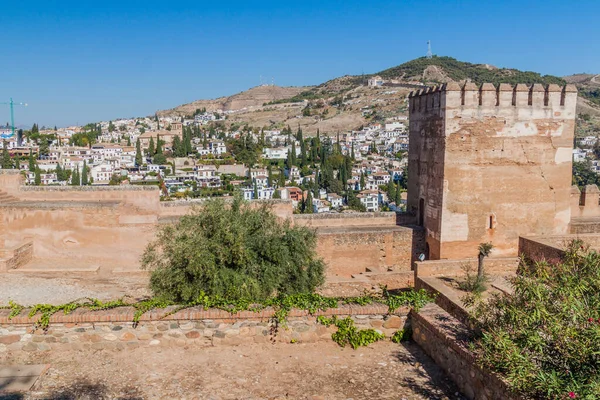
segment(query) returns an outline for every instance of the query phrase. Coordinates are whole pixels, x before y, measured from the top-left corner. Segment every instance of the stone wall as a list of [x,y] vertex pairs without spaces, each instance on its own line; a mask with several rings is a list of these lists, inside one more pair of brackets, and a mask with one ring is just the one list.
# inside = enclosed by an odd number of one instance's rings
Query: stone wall
[[418,313],[411,312],[411,321],[413,332],[413,339],[449,376],[468,399],[481,400],[520,400],[521,397],[511,392],[509,386],[500,376],[477,365],[475,357],[468,347],[470,332],[462,323],[441,309],[437,305],[431,304],[426,306]]
[[571,211],[572,142],[574,133],[577,92],[574,86],[568,85],[564,89],[552,84],[548,87],[502,84],[497,88],[491,84],[483,84],[480,88],[469,82],[462,87],[452,82],[443,86],[418,91],[410,96],[410,130],[409,169],[416,172],[409,174],[408,211],[414,212],[426,229],[431,259],[476,256],[479,242],[493,242],[496,255],[516,256],[518,251],[518,238],[522,235],[552,235],[568,233]]
[[334,227],[365,226],[394,226],[397,224],[395,212],[367,212],[363,213],[349,213],[327,214],[300,214],[294,215],[294,224],[316,228],[321,227]]
[[33,242],[28,242],[12,249],[0,250],[0,272],[6,272],[9,270],[18,268],[23,266],[30,262],[33,257]]
[[0,351],[42,351],[68,349],[74,350],[89,349],[121,350],[143,346],[196,346],[239,345],[248,343],[276,341],[289,343],[315,342],[321,340],[331,340],[331,335],[337,328],[323,326],[316,321],[316,315],[345,317],[350,315],[359,329],[373,328],[390,337],[399,329],[405,326],[409,309],[403,308],[390,316],[386,305],[371,305],[367,306],[347,305],[310,315],[304,310],[290,310],[286,329],[280,325],[276,335],[272,321],[273,310],[267,309],[261,312],[241,312],[233,314],[220,310],[195,308],[187,309],[168,315],[174,309],[156,310],[143,314],[137,327],[133,325],[134,308],[123,308],[101,311],[78,310],[68,315],[58,313],[52,316],[47,331],[35,330],[26,310],[12,320],[8,318],[9,310],[0,310]]
[[544,238],[526,237],[521,237],[519,240],[519,253],[528,259],[536,261],[546,260],[549,261],[558,261],[563,258],[564,254],[564,248],[563,248],[552,241]]
[[[417,261],[414,263],[415,276],[424,277],[438,277],[445,276],[450,277],[461,276],[465,274],[463,267],[468,263],[473,270],[477,271],[478,261],[475,257],[470,259],[454,260],[437,260]],[[485,259],[485,267],[486,273],[494,275],[507,275],[516,273],[518,266],[520,260],[516,257],[489,257]]]
[[350,275],[365,272],[366,268],[399,271],[411,271],[411,264],[424,250],[423,230],[418,227],[413,228],[396,226],[378,226],[354,227],[348,227],[318,228],[318,243],[317,250],[328,266],[327,274],[331,276],[349,277]]

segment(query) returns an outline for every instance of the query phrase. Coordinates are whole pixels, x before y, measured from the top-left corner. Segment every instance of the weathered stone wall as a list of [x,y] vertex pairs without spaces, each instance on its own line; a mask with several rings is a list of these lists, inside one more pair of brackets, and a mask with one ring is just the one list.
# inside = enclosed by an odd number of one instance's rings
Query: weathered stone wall
[[331,276],[349,277],[350,275],[365,272],[366,268],[373,268],[390,269],[396,271],[411,271],[411,264],[424,250],[423,230],[418,227],[413,228],[396,226],[382,227],[373,226],[369,227],[351,227],[318,228],[318,243],[317,250],[328,266],[327,274]]
[[[459,260],[441,260],[415,261],[414,266],[415,276],[423,277],[438,276],[443,276],[450,277],[461,276],[465,274],[463,267],[467,264],[475,271],[477,270],[478,260],[474,258]],[[490,257],[485,259],[485,269],[486,273],[494,275],[507,275],[516,273],[518,266],[520,260],[516,257]]]
[[[409,169],[417,172],[409,174],[409,211],[423,214],[431,258],[459,258],[476,255],[479,242],[492,242],[495,246],[494,255],[516,256],[518,249],[518,236],[523,235],[567,234],[571,213],[571,154],[575,120],[576,89],[568,84],[564,89],[552,84],[547,89],[538,84],[530,87],[521,84],[514,87],[504,84],[497,88],[490,84],[484,84],[480,89],[470,83],[462,88],[455,83],[450,83],[440,88],[430,88],[412,95],[410,101],[410,130]],[[421,198],[424,202],[424,211],[418,209]]]
[[58,313],[52,316],[47,331],[33,329],[33,321],[26,317],[27,310],[19,316],[9,320],[7,310],[0,310],[0,351],[47,351],[53,349],[66,349],[75,350],[88,349],[121,350],[143,346],[195,346],[240,345],[247,343],[277,341],[288,343],[293,342],[315,342],[321,340],[331,340],[331,335],[337,328],[323,326],[316,321],[316,315],[337,316],[341,318],[351,316],[359,329],[373,328],[389,337],[406,325],[408,309],[404,307],[390,316],[386,305],[355,306],[346,305],[309,315],[305,310],[290,310],[286,329],[280,325],[276,335],[272,321],[273,310],[267,309],[261,312],[241,312],[233,314],[220,310],[195,308],[183,310],[171,315],[167,315],[173,309],[157,310],[144,314],[136,327],[133,322],[134,311],[131,307],[104,311],[77,310],[69,315]]
[[363,226],[395,226],[397,217],[395,212],[367,212],[363,213],[349,213],[327,214],[297,214],[293,216],[295,225],[306,226],[315,228],[322,227],[340,227]]
[[44,259],[49,266],[55,265],[79,263],[87,267],[94,265],[102,267],[134,269],[139,268],[139,259],[145,247],[154,236],[156,225],[156,215],[148,214],[139,214],[122,204],[111,202],[94,202],[90,203],[80,202],[43,202],[39,203],[22,203],[10,204],[0,207],[0,225],[4,226],[5,246],[9,248],[28,240],[34,243],[33,257]]
[[411,312],[411,321],[413,332],[413,339],[449,376],[468,399],[481,400],[518,400],[522,398],[511,391],[507,383],[496,374],[477,366],[474,354],[468,349],[468,343],[471,335],[469,330],[459,321],[441,309],[437,305],[431,304],[426,306],[418,313]]
[[33,242],[28,242],[12,249],[0,250],[0,272],[6,272],[11,269],[15,269],[25,265],[33,258]]

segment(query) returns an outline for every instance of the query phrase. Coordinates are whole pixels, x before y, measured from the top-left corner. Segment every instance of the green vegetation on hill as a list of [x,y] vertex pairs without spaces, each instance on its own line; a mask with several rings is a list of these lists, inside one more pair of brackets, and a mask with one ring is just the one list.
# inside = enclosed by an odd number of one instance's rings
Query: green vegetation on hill
[[584,88],[579,88],[579,93],[580,95],[596,105],[600,106],[600,89]]
[[547,75],[542,76],[538,73],[529,71],[520,71],[515,69],[499,68],[489,68],[481,64],[474,64],[457,60],[451,57],[441,57],[435,56],[430,59],[423,57],[415,59],[395,67],[377,73],[384,78],[407,78],[417,76],[422,76],[424,70],[431,65],[440,67],[447,76],[455,81],[459,81],[469,79],[477,84],[488,82],[495,84],[505,83],[514,84],[519,83],[532,84],[536,83],[547,84],[556,84],[563,85],[567,83],[561,78],[555,76]]

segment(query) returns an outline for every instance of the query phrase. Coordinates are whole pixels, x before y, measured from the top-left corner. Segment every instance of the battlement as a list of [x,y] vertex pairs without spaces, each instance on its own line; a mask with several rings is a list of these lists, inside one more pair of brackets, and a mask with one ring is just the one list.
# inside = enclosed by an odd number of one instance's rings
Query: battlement
[[451,82],[439,86],[435,86],[411,92],[409,96],[411,114],[437,111],[441,109],[466,107],[471,108],[524,108],[528,107],[535,108],[544,108],[570,110],[575,110],[577,94],[576,86],[568,84],[562,87],[555,84],[544,86],[540,84],[527,85],[523,84],[512,85],[503,83],[497,86],[491,83],[485,83],[479,86],[469,82],[461,85],[455,82]]

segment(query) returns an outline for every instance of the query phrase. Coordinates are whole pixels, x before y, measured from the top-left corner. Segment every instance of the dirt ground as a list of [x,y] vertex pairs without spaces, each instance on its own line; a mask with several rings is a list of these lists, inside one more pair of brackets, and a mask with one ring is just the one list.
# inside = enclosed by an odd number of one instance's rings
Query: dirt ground
[[336,343],[323,342],[312,344],[283,344],[230,347],[158,349],[154,348],[139,348],[125,352],[92,351],[88,352],[6,353],[0,356],[0,365],[49,363],[51,367],[36,383],[29,393],[6,396],[0,399],[22,400],[45,399],[204,399],[216,400],[235,399],[307,399],[311,400],[332,399],[465,399],[458,392],[456,387],[418,346],[409,342],[403,345],[383,342],[355,350],[339,347]]

